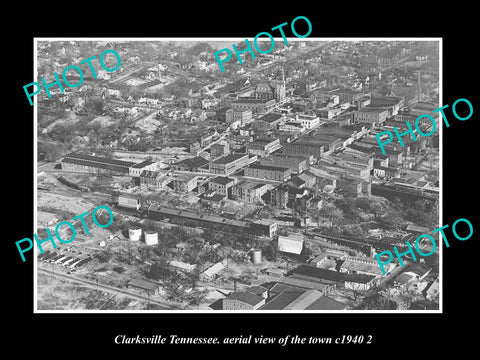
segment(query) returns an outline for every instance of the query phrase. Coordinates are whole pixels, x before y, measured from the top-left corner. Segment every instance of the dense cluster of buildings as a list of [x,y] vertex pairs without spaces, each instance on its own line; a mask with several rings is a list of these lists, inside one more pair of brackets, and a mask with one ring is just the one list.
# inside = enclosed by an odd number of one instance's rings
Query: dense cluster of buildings
[[[375,135],[395,127],[400,133],[408,130],[406,123],[414,125],[416,118],[437,108],[437,104],[419,101],[407,102],[403,96],[381,96],[372,94],[371,79],[382,80],[377,67],[390,60],[369,59],[366,55],[348,61],[358,61],[362,74],[348,75],[348,86],[328,85],[326,79],[304,81],[295,68],[286,80],[282,69],[282,80],[277,80],[274,75],[250,83],[250,78],[227,91],[216,93],[206,85],[198,91],[190,90],[188,98],[176,100],[186,109],[162,109],[162,100],[173,105],[172,99],[152,99],[144,95],[136,102],[155,108],[160,115],[174,120],[187,118],[192,122],[210,121],[214,124],[187,145],[189,154],[181,160],[164,164],[149,159],[139,162],[120,160],[109,157],[71,153],[61,160],[61,170],[81,173],[131,176],[139,187],[135,192],[170,190],[196,200],[209,211],[201,215],[192,211],[173,209],[156,205],[149,206],[147,213],[155,219],[169,219],[180,224],[208,224],[213,227],[251,234],[258,229],[276,240],[278,252],[299,256],[305,249],[303,235],[277,233],[277,224],[249,223],[220,216],[222,207],[230,201],[251,204],[270,205],[278,210],[291,209],[306,214],[313,209],[321,209],[325,194],[355,198],[371,196],[376,184],[385,182],[405,192],[427,189],[434,195],[438,186],[429,183],[424,176],[405,176],[404,170],[413,168],[417,163],[419,154],[428,148],[438,147],[438,136],[420,137],[415,142],[409,135],[403,138],[404,145],[394,142],[385,145],[385,155],[381,152]],[[335,299],[335,290],[339,287],[354,291],[367,291],[377,286],[383,275],[376,260],[369,257],[355,257],[329,250],[315,255],[308,262],[287,272],[274,281],[230,293],[211,307],[227,310],[345,310],[347,305]],[[212,281],[225,269],[225,263],[219,262],[201,270],[200,281]],[[141,280],[132,280],[127,286],[158,294],[157,286]],[[166,67],[154,66],[147,70],[145,81],[154,81],[167,71]],[[424,274],[406,274],[397,280],[399,288],[415,279],[422,282]],[[168,265],[176,271],[193,272],[193,265],[173,260]],[[346,59],[349,52],[343,48],[336,48],[321,54]],[[184,70],[195,68],[210,72],[206,63],[182,64],[177,67]],[[122,94],[117,90],[105,88],[102,96],[120,98]],[[433,125],[425,120],[418,125],[427,134]],[[139,203],[132,203],[135,208],[139,209]]]

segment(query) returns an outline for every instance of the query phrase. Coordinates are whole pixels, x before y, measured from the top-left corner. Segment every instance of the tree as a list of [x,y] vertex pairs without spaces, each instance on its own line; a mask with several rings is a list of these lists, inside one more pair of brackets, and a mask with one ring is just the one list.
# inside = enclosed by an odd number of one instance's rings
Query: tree
[[167,264],[166,260],[162,259],[154,263],[146,270],[144,270],[144,274],[147,278],[158,281],[159,280],[165,280],[170,278],[173,274],[168,268],[168,264]]
[[270,244],[269,244],[263,248],[262,251],[264,257],[267,261],[271,261],[272,262],[277,260],[278,258],[278,251],[275,247]]
[[334,223],[338,223],[341,221],[339,220],[343,218],[343,212],[339,209],[333,205],[329,204],[327,204],[317,211],[320,217],[328,219],[331,223],[330,227],[332,227]]

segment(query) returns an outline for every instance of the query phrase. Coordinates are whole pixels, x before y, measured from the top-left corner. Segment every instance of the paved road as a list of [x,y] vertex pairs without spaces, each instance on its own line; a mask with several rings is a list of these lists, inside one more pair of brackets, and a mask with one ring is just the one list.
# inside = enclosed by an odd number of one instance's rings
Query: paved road
[[97,284],[96,282],[84,279],[81,279],[75,276],[64,274],[58,272],[54,272],[49,270],[38,267],[38,271],[45,273],[64,280],[76,282],[81,284],[86,285],[90,288],[104,291],[116,295],[120,295],[128,297],[135,300],[139,300],[161,306],[165,310],[174,310],[179,308],[171,304],[164,302],[156,300],[122,289],[100,283]]

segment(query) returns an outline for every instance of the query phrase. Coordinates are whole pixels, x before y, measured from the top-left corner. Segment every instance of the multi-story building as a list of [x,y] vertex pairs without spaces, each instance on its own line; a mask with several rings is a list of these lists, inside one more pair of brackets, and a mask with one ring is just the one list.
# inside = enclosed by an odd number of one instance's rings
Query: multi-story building
[[253,177],[259,179],[274,180],[283,182],[291,178],[291,169],[287,167],[276,167],[265,165],[257,164],[253,164],[245,168],[245,176],[249,177]]
[[240,110],[236,110],[232,108],[228,109],[225,113],[225,119],[227,124],[230,124],[238,121],[240,124],[240,126],[244,126],[252,121],[252,110],[250,109]]
[[264,113],[272,109],[275,104],[275,99],[269,99],[271,100],[263,99],[259,99],[245,98],[243,99],[239,99],[231,103],[231,108],[235,110],[250,110],[254,113]]
[[301,114],[297,114],[296,117],[296,122],[300,123],[302,126],[309,130],[314,128],[320,125],[320,121],[319,117],[315,115]]
[[232,191],[231,195],[233,200],[240,200],[245,202],[252,203],[259,201],[262,201],[262,196],[268,191],[269,187],[268,185],[262,183],[244,180],[243,180],[238,183],[232,187]]
[[308,168],[308,163],[306,158],[302,156],[298,156],[285,154],[273,154],[267,157],[259,159],[258,163],[262,165],[266,165],[276,167],[286,167],[291,169],[292,173],[300,173]]
[[164,174],[160,172],[154,171],[144,170],[140,175],[139,180],[140,178],[140,185],[144,185],[151,189],[159,190],[165,187],[169,183],[173,180],[173,178]]
[[208,188],[209,190],[213,190],[218,194],[225,196],[229,195],[229,190],[234,184],[234,179],[228,177],[224,177],[218,176],[208,181]]
[[268,130],[276,128],[278,124],[279,124],[284,120],[284,116],[282,114],[276,113],[268,113],[254,120],[251,125],[254,130],[258,132],[262,132]]
[[197,157],[185,159],[171,165],[172,169],[175,170],[183,171],[204,172],[208,172],[208,166],[209,162],[202,157],[198,156]]
[[371,182],[364,180],[364,179],[352,176],[343,176],[337,179],[337,187],[341,189],[347,193],[347,196],[356,197],[369,197],[371,194]]
[[325,107],[319,108],[315,110],[316,114],[322,119],[326,119],[329,120],[342,113],[343,111],[342,107],[336,106],[338,107]]
[[211,145],[210,150],[210,154],[211,158],[216,158],[221,156],[228,155],[230,152],[230,147],[228,142],[224,141],[222,141],[222,142]]
[[246,144],[247,152],[252,155],[257,155],[260,157],[264,157],[279,149],[281,147],[279,139],[265,138],[257,138],[253,142]]
[[374,109],[366,107],[354,112],[354,122],[366,123],[370,124],[375,127],[380,125],[384,123],[387,118],[389,114],[388,110]]
[[176,174],[172,179],[174,192],[175,191],[181,193],[187,193],[191,191],[197,186],[198,176],[189,174]]
[[139,177],[141,173],[145,170],[149,170],[152,171],[156,169],[156,165],[153,161],[147,160],[144,161],[136,164],[129,168],[129,175]]
[[219,158],[209,163],[209,172],[215,174],[225,175],[229,175],[244,167],[248,165],[250,161],[249,154],[231,154]]
[[279,125],[278,130],[281,131],[297,133],[302,133],[306,131],[306,128],[300,123],[293,121],[288,121]]

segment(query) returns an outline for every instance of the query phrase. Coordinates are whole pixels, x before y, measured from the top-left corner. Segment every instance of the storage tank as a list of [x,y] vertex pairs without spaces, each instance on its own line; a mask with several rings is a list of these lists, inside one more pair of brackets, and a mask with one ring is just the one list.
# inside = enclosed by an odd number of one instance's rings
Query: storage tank
[[260,264],[262,260],[262,253],[261,249],[253,249],[252,254],[252,262],[255,264]]
[[158,232],[154,231],[145,231],[144,236],[146,246],[147,245],[154,245],[158,244]]
[[138,241],[141,239],[142,233],[142,229],[140,228],[129,228],[129,239],[132,241]]

